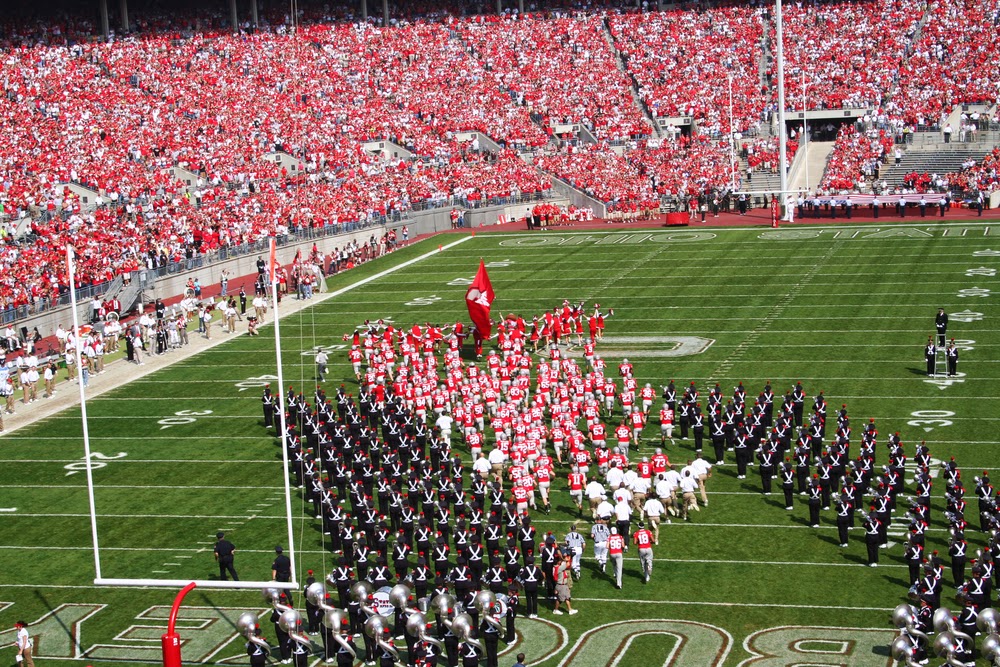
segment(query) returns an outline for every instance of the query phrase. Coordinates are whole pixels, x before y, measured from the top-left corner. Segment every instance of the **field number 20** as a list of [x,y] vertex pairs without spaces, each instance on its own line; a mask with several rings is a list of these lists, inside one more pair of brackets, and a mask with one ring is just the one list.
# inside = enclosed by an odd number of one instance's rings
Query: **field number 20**
[[161,424],[161,430],[169,428],[173,426],[189,424],[196,422],[198,417],[212,414],[211,410],[194,411],[190,410],[182,410],[175,413],[175,416],[163,418],[156,423]]

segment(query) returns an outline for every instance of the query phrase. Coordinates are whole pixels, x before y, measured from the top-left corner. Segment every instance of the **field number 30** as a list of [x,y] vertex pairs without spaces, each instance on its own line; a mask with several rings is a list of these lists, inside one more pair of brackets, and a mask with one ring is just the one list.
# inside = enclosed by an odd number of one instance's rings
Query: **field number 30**
[[933,430],[934,426],[945,427],[953,425],[952,421],[944,418],[955,416],[955,412],[944,410],[919,410],[911,413],[911,416],[918,417],[918,419],[914,419],[907,422],[908,425],[916,427],[923,427],[926,433]]

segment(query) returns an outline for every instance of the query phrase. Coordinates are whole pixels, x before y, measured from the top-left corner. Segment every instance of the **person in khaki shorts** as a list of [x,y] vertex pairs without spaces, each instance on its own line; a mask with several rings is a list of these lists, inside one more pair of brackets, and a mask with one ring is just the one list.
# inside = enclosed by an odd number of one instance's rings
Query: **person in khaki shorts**
[[23,667],[34,667],[32,655],[33,647],[33,640],[27,630],[27,625],[25,621],[20,620],[15,623],[17,653],[15,658],[17,663]]
[[699,509],[695,493],[698,488],[698,482],[691,470],[686,468],[680,482],[681,497],[680,510],[682,518],[686,521],[690,520],[688,514],[690,509],[698,510]]
[[661,520],[666,511],[662,502],[657,497],[649,497],[644,504],[642,510],[648,522],[649,527],[654,537],[654,544],[659,545],[659,529]]
[[556,582],[555,590],[556,598],[553,613],[560,616],[563,612],[559,608],[560,603],[564,604],[569,615],[575,615],[579,611],[573,609],[571,603],[571,592],[573,584],[572,567],[572,554],[567,550],[562,553],[561,561],[557,562],[555,567],[554,574]]
[[693,470],[698,482],[703,507],[708,505],[705,481],[712,476],[712,465],[700,455],[688,464]]

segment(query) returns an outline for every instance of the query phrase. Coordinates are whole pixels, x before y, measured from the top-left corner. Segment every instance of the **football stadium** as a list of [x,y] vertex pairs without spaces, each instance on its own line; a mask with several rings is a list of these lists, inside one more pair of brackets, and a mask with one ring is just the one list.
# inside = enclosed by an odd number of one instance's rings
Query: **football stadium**
[[997,1],[745,3],[560,2],[394,2],[64,0],[13,4],[0,21],[4,93],[0,98],[0,355],[0,549],[10,566],[0,575],[0,656],[10,664],[298,666],[766,667],[1000,664],[1000,618],[993,609],[1000,543],[996,474],[1000,329],[993,327],[1000,255]]

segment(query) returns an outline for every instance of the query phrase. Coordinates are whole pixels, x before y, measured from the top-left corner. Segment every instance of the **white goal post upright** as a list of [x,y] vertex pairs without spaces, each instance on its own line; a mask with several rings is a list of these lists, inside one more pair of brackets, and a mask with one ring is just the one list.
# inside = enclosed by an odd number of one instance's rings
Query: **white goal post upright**
[[102,579],[101,561],[100,559],[92,466],[86,399],[83,378],[81,333],[80,329],[75,277],[75,248],[71,245],[67,245],[66,250],[74,339],[74,354],[76,362],[77,380],[80,397],[82,432],[85,455],[85,466],[87,485],[95,571],[95,581]]
[[[82,432],[85,456],[88,499],[95,572],[94,584],[99,586],[120,587],[160,587],[180,589],[196,586],[202,588],[225,589],[267,589],[294,590],[299,588],[295,567],[295,551],[291,504],[291,491],[289,482],[284,394],[279,387],[278,395],[280,414],[283,472],[285,487],[285,503],[289,558],[292,564],[292,582],[278,582],[265,580],[237,581],[178,579],[128,578],[103,577],[95,497],[86,395],[83,380],[83,367],[82,340],[76,291],[75,260],[75,248],[68,244],[65,249],[69,282],[73,332],[75,337],[74,351],[77,367],[81,410]],[[275,241],[271,238],[272,286],[274,290],[275,339],[279,385],[283,385],[283,378],[276,291]]]
[[290,481],[289,477],[285,396],[280,335],[280,322],[278,303],[277,274],[278,264],[276,254],[276,238],[272,236],[269,240],[270,244],[269,269],[272,292],[274,317],[274,332],[278,385],[278,390],[277,394],[280,430],[280,445],[282,454],[288,549],[292,581],[297,581],[296,558],[292,517]]

